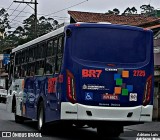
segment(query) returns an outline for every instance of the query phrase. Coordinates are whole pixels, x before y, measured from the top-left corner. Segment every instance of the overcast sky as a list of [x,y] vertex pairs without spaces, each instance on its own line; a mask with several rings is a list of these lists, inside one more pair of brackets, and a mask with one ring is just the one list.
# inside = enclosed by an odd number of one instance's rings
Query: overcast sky
[[[144,4],[149,4],[155,8],[156,9],[160,8],[160,0],[87,0],[89,1],[85,0],[37,0],[38,4],[38,16],[41,16],[41,14],[46,15],[53,13],[56,13],[49,16],[52,17],[59,21],[59,22],[63,22],[69,20],[69,16],[67,13],[68,10],[86,11],[91,12],[99,12],[104,13],[108,11],[109,10],[114,10],[112,9],[117,8],[122,12],[128,7],[133,7],[134,5],[140,14],[140,9],[139,7]],[[5,7],[3,8],[8,8],[10,5],[10,7],[7,12],[11,15],[9,18],[11,22],[13,27],[16,26],[20,25],[23,20],[27,18],[26,16],[27,16],[31,15],[29,14],[30,13],[34,13],[34,11],[31,7],[27,6],[25,9],[26,4],[22,4],[20,5],[17,3],[13,3],[12,5],[13,0],[0,0],[0,8]],[[22,9],[24,9],[24,11],[29,13],[24,13],[19,14]],[[14,14],[12,9],[16,9],[20,11],[15,11]],[[15,18],[18,14],[23,17],[19,17]],[[30,0],[23,0],[26,1],[32,1]],[[19,1],[24,1],[22,0],[16,0]],[[18,4],[20,6],[17,8]],[[61,11],[62,12],[57,12],[57,11]],[[30,5],[33,6],[35,5]],[[76,5],[78,6],[73,6]],[[65,9],[67,10],[62,10]],[[35,0],[31,0],[33,1]]]

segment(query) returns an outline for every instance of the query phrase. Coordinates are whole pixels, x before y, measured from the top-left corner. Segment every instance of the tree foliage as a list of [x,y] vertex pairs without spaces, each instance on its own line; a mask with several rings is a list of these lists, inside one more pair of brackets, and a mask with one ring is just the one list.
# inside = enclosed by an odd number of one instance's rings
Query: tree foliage
[[154,7],[149,4],[150,5],[143,5],[139,7],[143,10],[142,13],[149,13],[153,11],[154,11]]
[[[0,11],[0,46],[0,50],[4,49],[8,47],[15,47],[19,45],[23,44],[31,40],[35,39],[35,18],[34,14],[32,15],[31,15],[23,21],[23,25],[19,26],[13,31],[8,30],[10,29],[10,27],[8,17],[9,16],[5,9],[2,8]],[[58,21],[53,19],[54,18],[47,18],[43,16],[38,19],[37,20],[37,37],[41,36],[50,32],[56,29],[58,25]]]
[[120,13],[119,9],[115,8],[113,10],[114,14],[119,15],[117,14],[121,14]]
[[131,7],[127,7],[122,14],[122,15],[126,15],[137,14],[137,9],[135,7],[129,8]]
[[[31,40],[35,39],[35,14],[31,15],[23,21],[23,25],[17,27],[14,31],[10,31],[10,23],[8,19],[9,18],[9,14],[7,12],[3,7],[1,10],[0,8],[0,50],[1,52],[3,48],[4,49],[8,47],[15,47],[19,45],[23,44]],[[58,21],[50,17],[41,16],[38,20],[37,18],[37,37],[41,36],[54,30],[58,27],[59,27],[59,25]],[[144,5],[140,6],[141,12],[143,14],[145,14],[149,16],[154,15],[150,13],[152,13],[155,11],[154,7],[149,4],[150,5]],[[128,15],[137,14],[137,9],[134,7],[127,7],[122,14],[123,15]],[[105,14],[113,14],[118,15],[120,14],[120,10],[116,8],[112,9],[114,10],[107,10],[109,11]]]
[[9,22],[8,18],[9,16],[5,9],[3,7],[0,11],[0,30],[1,34],[5,35],[4,34],[7,29],[10,29]]
[[119,9],[115,8],[112,10],[107,10],[109,11],[105,14],[113,14],[118,15],[120,13]]

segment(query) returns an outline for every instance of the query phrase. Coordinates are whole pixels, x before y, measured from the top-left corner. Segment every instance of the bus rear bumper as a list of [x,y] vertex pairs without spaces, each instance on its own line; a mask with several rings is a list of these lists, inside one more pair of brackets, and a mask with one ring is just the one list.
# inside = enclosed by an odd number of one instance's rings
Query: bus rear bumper
[[142,106],[128,107],[109,107],[91,106],[79,104],[78,103],[74,104],[67,102],[62,102],[61,105],[61,120],[78,120],[101,121],[120,121],[143,122],[147,122],[152,121],[152,115],[153,105]]

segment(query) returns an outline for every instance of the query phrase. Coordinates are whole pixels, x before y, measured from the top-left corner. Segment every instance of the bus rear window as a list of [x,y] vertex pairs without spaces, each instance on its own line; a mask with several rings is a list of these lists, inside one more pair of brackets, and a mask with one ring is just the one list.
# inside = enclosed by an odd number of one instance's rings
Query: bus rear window
[[72,51],[72,55],[77,58],[84,60],[102,62],[123,63],[137,63],[144,62],[146,59],[146,40],[145,33],[141,31],[127,30],[118,29],[100,28],[79,28],[74,31],[73,36]]

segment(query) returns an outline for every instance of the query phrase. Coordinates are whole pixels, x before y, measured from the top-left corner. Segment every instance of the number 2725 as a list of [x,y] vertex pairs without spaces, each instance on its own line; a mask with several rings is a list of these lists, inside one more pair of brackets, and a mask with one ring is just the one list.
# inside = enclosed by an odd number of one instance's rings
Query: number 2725
[[145,77],[146,74],[145,70],[134,70],[133,72],[133,76],[135,76],[138,77],[136,76],[141,77]]

